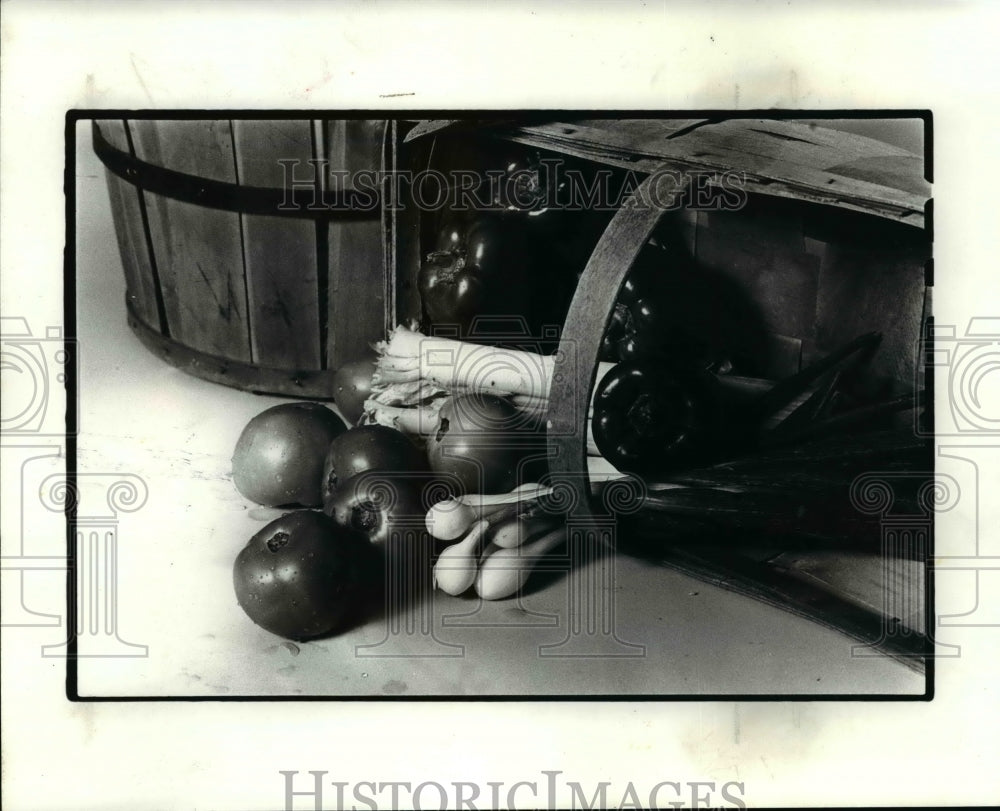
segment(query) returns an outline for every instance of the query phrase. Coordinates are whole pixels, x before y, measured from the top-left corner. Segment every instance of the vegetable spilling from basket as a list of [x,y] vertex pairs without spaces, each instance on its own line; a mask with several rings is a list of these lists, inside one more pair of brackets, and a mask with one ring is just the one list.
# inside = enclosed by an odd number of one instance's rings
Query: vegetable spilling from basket
[[[233,461],[235,485],[247,499],[284,511],[255,535],[234,563],[234,584],[239,601],[250,618],[269,631],[291,638],[313,638],[345,628],[368,592],[397,586],[401,576],[455,596],[471,592],[488,601],[521,594],[535,566],[567,541],[564,509],[547,484],[546,432],[558,344],[542,339],[544,317],[565,315],[567,281],[582,271],[578,252],[552,250],[562,243],[558,218],[535,217],[503,197],[501,211],[446,217],[417,277],[423,308],[421,322],[398,326],[374,347],[374,357],[359,358],[339,371],[332,395],[352,428],[322,404],[293,404],[268,410],[251,421],[240,438]],[[678,254],[667,241],[653,240],[623,283],[606,327],[587,418],[588,471],[595,490],[620,477],[641,477],[645,490],[622,526],[647,545],[688,528],[777,527],[843,543],[851,534],[814,508],[857,467],[890,457],[899,444],[870,442],[851,433],[918,404],[911,398],[852,403],[840,384],[877,352],[879,334],[862,335],[783,380],[752,375],[737,338],[703,326],[713,302],[684,299],[684,275],[663,273]],[[809,464],[811,450],[782,456],[783,448],[805,448],[827,436],[840,437],[838,449],[813,456],[819,462],[838,461],[831,471]],[[537,177],[525,185],[524,167],[535,165],[523,156],[507,164],[536,203],[540,187]],[[499,333],[488,327],[499,318],[518,328]],[[553,257],[577,257],[561,267]]]
[[[306,522],[279,517],[257,534],[235,565],[234,581],[241,605],[256,622],[278,634],[299,638],[332,632],[350,617],[358,595],[379,585],[389,558],[428,568],[432,586],[452,596],[471,591],[486,601],[518,595],[538,563],[563,546],[567,527],[549,488],[537,483],[545,474],[544,422],[553,367],[552,356],[428,336],[401,326],[380,346],[359,425],[348,428],[320,403],[279,406],[250,421],[234,457],[234,479],[241,492],[256,501],[286,508],[293,493],[301,507],[322,506],[325,515]],[[628,518],[629,529],[644,543],[689,528],[784,528],[816,539],[846,542],[852,527],[835,526],[836,515],[823,515],[821,497],[855,471],[913,448],[913,443],[866,446],[843,440],[823,457],[814,441],[915,403],[905,398],[825,416],[837,374],[875,349],[879,336],[866,335],[783,381],[746,380],[704,371],[696,377],[651,364],[602,363],[592,403],[589,472],[595,487],[629,473],[642,473],[647,487],[639,510]],[[316,580],[301,552],[311,559],[318,545],[337,549],[336,564],[315,560],[323,575]],[[291,471],[315,473],[313,488],[296,479],[293,490],[277,486]],[[281,447],[283,434],[296,439],[306,433],[311,443]],[[839,474],[825,471],[831,458],[843,461]],[[253,478],[247,472],[250,449],[255,452]]]

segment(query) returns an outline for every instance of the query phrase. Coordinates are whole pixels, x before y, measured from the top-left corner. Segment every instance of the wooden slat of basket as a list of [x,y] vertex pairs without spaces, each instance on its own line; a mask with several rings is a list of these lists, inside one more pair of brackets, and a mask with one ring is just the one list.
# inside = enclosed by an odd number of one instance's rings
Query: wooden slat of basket
[[[239,215],[189,204],[144,192],[152,248],[159,275],[170,335],[183,344],[203,352],[251,362],[246,289]],[[129,122],[137,155],[142,160],[198,176],[235,183],[236,177],[231,128],[229,120],[197,121],[138,120]]]
[[924,314],[925,285],[924,266],[926,245],[912,244],[885,250],[879,246],[832,242],[825,245],[822,256],[819,294],[816,305],[816,338],[819,349],[833,347],[846,336],[876,330],[882,333],[880,348],[867,366],[865,378],[872,382],[869,396],[882,397],[913,392],[917,381],[917,343]]
[[[574,122],[557,122],[513,128],[507,133],[511,140],[637,171],[708,169],[718,172],[744,172],[748,191],[829,204],[875,214],[922,228],[924,206],[929,197],[929,186],[923,180],[921,159],[899,162],[909,154],[894,146],[847,133],[832,132],[789,121],[733,120],[709,123],[679,133],[669,120],[650,119],[637,121],[578,124]],[[866,158],[892,158],[895,173],[910,168],[904,180],[895,182],[893,173],[865,172]]]
[[744,151],[750,156],[764,160],[776,160],[786,165],[830,171],[834,166],[851,165],[860,160],[873,159],[883,160],[893,157],[911,157],[919,161],[918,157],[897,146],[859,135],[793,121],[782,121],[765,119],[735,120],[730,119],[706,126],[696,134],[691,133],[698,142],[725,151]]
[[[251,337],[254,361],[264,366],[316,370],[321,368],[320,338],[321,334],[317,270],[317,226],[311,221],[273,217],[241,215],[246,273],[249,296]],[[297,184],[313,178],[318,190],[319,182],[309,161],[313,158],[311,123],[307,120],[233,120],[235,154],[240,184],[285,189],[289,181],[279,160],[295,160],[294,179]]]
[[[150,259],[148,241],[141,208],[140,194],[136,188],[110,172],[105,171],[113,218],[126,282],[126,294],[132,310],[147,324],[163,332],[164,327],[161,318],[157,301],[159,293]],[[130,152],[126,134],[125,122],[120,120],[108,120],[97,123],[107,140],[124,152]]]
[[[421,211],[409,200],[400,200],[394,205],[385,206],[383,210],[384,232],[389,267],[395,280],[394,297],[390,314],[390,326],[421,317],[421,301],[416,281],[421,259],[420,246],[421,224]],[[388,165],[399,167],[405,166],[417,169],[423,165],[417,158],[426,158],[423,143],[408,146],[406,128],[396,121],[391,121],[388,135],[386,160]],[[405,189],[399,189],[400,193],[405,193]]]
[[827,171],[833,174],[910,192],[919,196],[926,196],[927,185],[922,175],[924,167],[922,159],[909,154],[858,158],[846,163],[828,167]]
[[572,123],[567,125],[567,129],[575,129],[581,127],[603,129],[611,125],[623,138],[640,142],[647,140],[651,137],[656,140],[677,138],[689,131],[708,123],[710,119],[700,118],[682,118],[656,119],[655,127],[651,128],[650,123],[652,119],[625,119],[621,118],[605,119],[574,119]]
[[[788,205],[775,206],[769,198],[757,198],[752,205],[738,212],[699,212],[695,256],[701,269],[708,273],[718,273],[746,292],[746,301],[754,304],[769,334],[805,341],[814,340],[816,300],[820,265],[819,259],[806,251],[800,214],[784,210]],[[777,358],[760,372],[765,376],[779,376],[788,373],[789,367],[783,358]]]
[[926,602],[924,562],[902,558],[888,561],[882,556],[836,550],[797,550],[783,553],[769,561],[769,565],[776,567],[840,594],[845,598],[876,612],[883,613],[887,605],[899,610],[900,627],[922,634],[926,625],[925,611]]
[[877,610],[867,606],[852,593],[848,593],[837,585],[787,569],[780,560],[776,566],[768,561],[749,559],[720,548],[704,548],[696,550],[685,547],[664,548],[659,559],[661,564],[696,578],[799,616],[844,634],[869,647],[872,653],[884,655],[919,673],[924,673],[929,649],[929,640],[920,630],[909,629],[906,633],[895,633],[894,619]]
[[656,508],[627,516],[628,528],[621,536],[619,548],[836,629],[920,670],[926,649],[923,579],[929,552],[926,535],[910,533],[888,547],[880,518],[859,510],[851,499],[852,484],[859,475],[875,470],[890,477],[895,473],[907,475],[909,485],[893,491],[893,514],[903,516],[928,515],[920,492],[933,478],[932,443],[909,432],[887,430],[831,437],[667,476],[664,480],[694,489],[654,489],[645,499]]
[[[662,210],[649,206],[625,204],[614,216],[601,236],[580,278],[568,311],[555,360],[547,414],[549,465],[555,481],[562,480],[576,492],[576,502],[581,518],[589,517],[590,485],[587,462],[587,422],[591,396],[599,363],[600,342],[611,313],[611,307],[624,280],[662,216]],[[640,184],[632,197],[649,194],[649,186],[655,182],[650,176]]]
[[[329,224],[329,274],[327,364],[332,369],[369,355],[371,343],[384,337],[386,328],[387,274],[381,221],[376,220],[344,223],[334,221]],[[342,120],[328,121],[324,133],[325,153],[331,171],[344,170],[351,172],[362,170],[380,171],[383,166],[383,145],[386,122],[382,120]]]

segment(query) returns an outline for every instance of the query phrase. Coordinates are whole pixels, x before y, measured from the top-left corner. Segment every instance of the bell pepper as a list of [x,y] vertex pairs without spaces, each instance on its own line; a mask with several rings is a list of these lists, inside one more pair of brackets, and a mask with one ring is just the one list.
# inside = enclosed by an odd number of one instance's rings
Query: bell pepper
[[635,266],[626,277],[619,291],[609,323],[602,338],[601,349],[601,360],[612,362],[631,362],[655,359],[671,350],[671,338],[676,339],[676,330],[664,315],[669,304],[662,276],[670,270],[666,267],[657,267],[657,259],[665,266],[667,258],[661,249],[647,247],[640,256]]
[[704,371],[639,364],[623,363],[616,366],[602,378],[594,393],[592,428],[595,443],[602,456],[621,471],[643,475],[663,473],[680,464],[711,453],[718,436],[721,414],[721,402],[715,377]]
[[509,221],[499,216],[486,214],[475,214],[468,218],[457,215],[446,220],[439,233],[433,249],[422,264],[418,277],[418,287],[425,315],[431,325],[455,327],[460,338],[473,339],[474,320],[478,317],[513,317],[528,318],[531,300],[528,284],[530,259],[522,233]]
[[600,360],[609,362],[666,363],[674,367],[728,371],[738,359],[742,362],[740,341],[734,338],[745,319],[731,303],[723,299],[706,274],[691,266],[690,260],[675,250],[651,242],[642,252],[620,289],[601,343]]

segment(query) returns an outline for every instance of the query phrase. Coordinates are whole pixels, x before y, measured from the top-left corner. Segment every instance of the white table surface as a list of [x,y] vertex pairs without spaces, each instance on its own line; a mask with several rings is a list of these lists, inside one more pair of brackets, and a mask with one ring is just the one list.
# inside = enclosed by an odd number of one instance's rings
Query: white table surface
[[[82,696],[228,697],[245,696],[450,696],[772,694],[923,694],[925,678],[888,659],[852,657],[853,640],[786,613],[662,568],[624,556],[617,557],[614,592],[618,637],[646,648],[641,658],[541,658],[538,646],[559,642],[567,633],[567,578],[585,576],[585,571],[552,578],[523,598],[481,605],[472,598],[435,598],[432,614],[435,637],[446,645],[462,646],[461,656],[429,658],[426,637],[410,639],[402,657],[359,657],[357,646],[376,644],[386,636],[385,624],[377,620],[340,636],[306,643],[289,644],[253,625],[235,602],[231,572],[235,555],[263,523],[232,485],[228,460],[241,429],[254,414],[280,401],[201,381],[163,363],[142,347],[126,325],[123,278],[102,169],[85,136],[79,145],[77,171],[77,294],[80,374],[78,458],[82,484],[92,473],[139,476],[149,492],[141,508],[118,515],[117,634],[123,641],[147,647],[146,656],[79,659],[79,691]],[[101,512],[104,497],[83,487],[80,515]],[[444,616],[472,612],[482,627],[443,627]],[[526,610],[555,616],[556,625],[534,626]]]

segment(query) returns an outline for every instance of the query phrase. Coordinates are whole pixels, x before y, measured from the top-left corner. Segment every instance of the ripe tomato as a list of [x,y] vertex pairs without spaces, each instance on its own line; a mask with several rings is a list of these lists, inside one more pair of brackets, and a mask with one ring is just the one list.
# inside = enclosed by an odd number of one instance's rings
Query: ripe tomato
[[335,373],[333,379],[334,400],[344,417],[352,425],[356,424],[363,414],[363,406],[365,401],[371,393],[371,381],[375,368],[375,358],[365,358],[344,364]]
[[280,404],[264,411],[250,420],[239,437],[232,459],[233,481],[238,491],[248,499],[265,506],[282,506],[287,505],[318,506],[322,503],[321,482],[325,455],[332,440],[346,431],[348,426],[332,411],[319,403],[295,402]]
[[492,395],[470,394],[451,398],[440,410],[437,428],[427,439],[428,456],[432,471],[455,476],[467,493],[497,494],[509,492],[517,486],[520,480],[529,481],[538,473],[539,464],[544,461],[541,435],[535,422],[527,419],[508,400]]
[[400,431],[381,425],[355,427],[336,437],[329,445],[322,472],[322,495],[324,504],[335,494],[341,484],[356,475],[367,471],[406,472],[427,470],[425,453]]
[[370,564],[371,547],[360,533],[339,525],[323,513],[303,510],[287,514],[271,522],[253,536],[234,561],[233,582],[238,602],[253,622],[272,633],[291,639],[306,639],[327,634],[343,626],[364,601],[366,585],[372,580]]
[[423,529],[427,509],[421,497],[421,481],[406,474],[368,472],[347,479],[324,503],[324,511],[341,525],[363,533],[371,543],[384,544],[392,537],[393,530],[404,524]]

